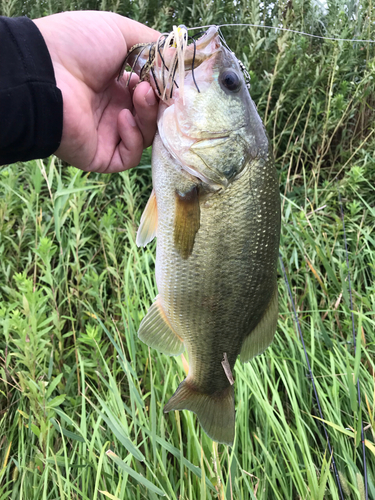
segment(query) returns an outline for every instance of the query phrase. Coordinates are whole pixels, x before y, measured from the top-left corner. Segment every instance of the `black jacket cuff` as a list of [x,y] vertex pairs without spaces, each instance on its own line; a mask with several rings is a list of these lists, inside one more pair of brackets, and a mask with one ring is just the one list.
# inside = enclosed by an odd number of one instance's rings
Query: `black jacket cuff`
[[60,144],[63,125],[63,101],[61,91],[56,86],[54,71],[50,55],[44,40],[36,25],[26,17],[14,18],[0,17],[0,165],[33,159],[46,157],[56,151]]

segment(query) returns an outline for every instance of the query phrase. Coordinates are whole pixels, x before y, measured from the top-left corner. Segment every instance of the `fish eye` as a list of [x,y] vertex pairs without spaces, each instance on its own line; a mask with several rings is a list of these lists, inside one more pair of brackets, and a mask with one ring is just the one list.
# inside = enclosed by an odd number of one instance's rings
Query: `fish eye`
[[220,76],[220,80],[222,85],[226,88],[232,92],[236,92],[240,89],[241,85],[241,81],[237,73],[232,70],[225,70]]

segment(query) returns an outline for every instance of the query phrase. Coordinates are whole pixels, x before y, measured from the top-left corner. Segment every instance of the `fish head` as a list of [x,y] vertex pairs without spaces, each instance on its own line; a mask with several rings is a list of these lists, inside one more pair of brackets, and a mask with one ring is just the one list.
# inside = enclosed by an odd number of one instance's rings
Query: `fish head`
[[158,130],[165,147],[176,160],[179,167],[208,185],[214,190],[224,188],[238,176],[249,162],[258,156],[268,154],[268,140],[262,123],[250,95],[243,72],[235,55],[222,44],[217,28],[213,26],[199,39],[184,47],[181,42],[174,47],[169,45],[163,52],[159,51],[156,57],[153,72],[154,87],[158,89],[161,96],[158,121]]

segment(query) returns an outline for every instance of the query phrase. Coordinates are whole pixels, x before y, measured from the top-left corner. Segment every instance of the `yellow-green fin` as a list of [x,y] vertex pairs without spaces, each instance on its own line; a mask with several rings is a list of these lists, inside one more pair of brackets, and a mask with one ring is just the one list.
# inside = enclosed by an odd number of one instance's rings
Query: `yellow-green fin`
[[146,246],[149,242],[153,240],[157,233],[157,225],[158,219],[156,198],[154,190],[153,190],[147,203],[141,218],[140,225],[137,232],[136,243],[138,247],[142,246],[142,247]]
[[183,341],[172,329],[162,307],[158,296],[141,322],[138,332],[139,338],[150,347],[154,348],[167,355],[180,355],[184,350],[184,345]]
[[262,353],[272,342],[276,330],[278,315],[278,291],[276,286],[270,302],[259,323],[246,338],[242,346],[240,354],[241,362],[246,362],[248,361],[257,355]]
[[174,239],[174,243],[177,250],[183,259],[187,259],[193,251],[195,236],[200,226],[200,212],[198,186],[195,186],[186,193],[175,192],[175,202]]
[[174,394],[167,403],[164,408],[164,413],[174,410],[190,410],[196,414],[202,427],[208,436],[215,441],[229,445],[233,445],[235,430],[234,390],[232,384],[224,389],[213,394],[208,394],[201,392],[186,378],[179,386]]

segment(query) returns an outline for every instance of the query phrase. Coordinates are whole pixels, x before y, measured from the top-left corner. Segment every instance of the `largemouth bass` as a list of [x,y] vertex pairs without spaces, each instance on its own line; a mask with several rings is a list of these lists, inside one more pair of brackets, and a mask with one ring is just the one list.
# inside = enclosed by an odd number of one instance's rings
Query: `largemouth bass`
[[277,176],[267,135],[250,95],[239,63],[233,53],[223,46],[216,27],[211,27],[201,38],[188,44],[187,30],[178,30],[168,37],[148,46],[138,46],[131,50],[128,60],[138,74],[149,75],[151,83],[160,96],[158,131],[153,144],[152,161],[153,192],[143,214],[137,236],[137,244],[143,246],[157,236],[156,265],[156,280],[159,294],[140,325],[138,337],[148,345],[168,355],[177,355],[187,349],[189,364],[189,373],[164,408],[164,412],[186,409],[196,413],[204,430],[212,439],[222,443],[233,444],[235,432],[235,413],[232,371],[238,355],[244,363],[266,349],[274,337],[278,314],[277,265],[280,229],[280,200]]

